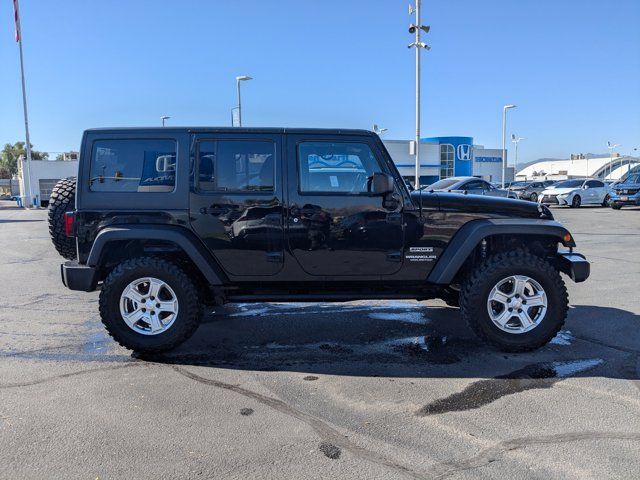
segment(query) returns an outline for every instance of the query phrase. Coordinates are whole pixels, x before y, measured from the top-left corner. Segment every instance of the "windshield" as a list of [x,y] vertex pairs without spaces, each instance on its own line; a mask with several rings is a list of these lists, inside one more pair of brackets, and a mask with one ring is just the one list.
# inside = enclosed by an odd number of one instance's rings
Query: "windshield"
[[428,187],[429,190],[435,190],[446,189],[459,182],[459,180],[453,179],[443,179],[436,182]]
[[619,183],[630,183],[628,184],[635,183],[640,183],[640,175],[630,175],[629,177],[625,179],[621,182]]
[[580,187],[584,182],[584,180],[577,179],[579,180],[568,180],[560,182],[556,184],[555,185],[556,188],[573,188]]
[[522,181],[518,181],[510,184],[510,188],[517,187],[523,187],[528,186],[531,182]]

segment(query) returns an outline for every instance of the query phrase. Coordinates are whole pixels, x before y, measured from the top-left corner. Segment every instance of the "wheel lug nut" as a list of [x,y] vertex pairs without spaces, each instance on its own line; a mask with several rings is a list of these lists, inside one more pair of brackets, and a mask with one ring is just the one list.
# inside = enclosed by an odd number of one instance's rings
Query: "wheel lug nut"
[[511,312],[513,311],[513,308],[509,308],[508,311]]
[[522,309],[518,309],[518,313],[522,313]]
[[151,302],[152,301],[155,299],[152,295],[150,298]]
[[146,308],[142,308],[141,311],[144,313],[146,313]]
[[160,308],[161,306],[158,302],[156,305],[156,308]]

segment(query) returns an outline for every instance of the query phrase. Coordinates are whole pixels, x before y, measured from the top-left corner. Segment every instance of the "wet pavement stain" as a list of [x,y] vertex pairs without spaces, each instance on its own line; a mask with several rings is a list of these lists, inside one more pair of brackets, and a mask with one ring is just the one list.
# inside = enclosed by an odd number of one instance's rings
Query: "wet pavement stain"
[[407,342],[397,344],[393,347],[393,351],[412,357],[421,359],[429,363],[438,364],[452,364],[460,362],[462,358],[456,353],[462,346],[468,354],[469,345],[461,339],[450,339],[446,336],[430,334],[423,337],[416,337]]
[[241,409],[240,410],[240,414],[243,416],[249,416],[253,414],[254,412],[254,410],[250,408],[243,408]]
[[318,380],[319,377],[310,375],[304,377],[303,380],[308,381],[313,381]]
[[416,416],[427,416],[437,414],[477,409],[494,402],[502,397],[533,389],[543,389],[552,387],[555,383],[576,373],[591,369],[604,362],[598,359],[583,360],[532,364],[504,375],[499,376],[492,379],[477,381],[468,386],[462,391],[451,395],[445,398],[439,399],[423,407],[416,412]]
[[319,445],[320,451],[327,457],[334,460],[339,459],[341,452],[340,448],[330,443],[324,442]]

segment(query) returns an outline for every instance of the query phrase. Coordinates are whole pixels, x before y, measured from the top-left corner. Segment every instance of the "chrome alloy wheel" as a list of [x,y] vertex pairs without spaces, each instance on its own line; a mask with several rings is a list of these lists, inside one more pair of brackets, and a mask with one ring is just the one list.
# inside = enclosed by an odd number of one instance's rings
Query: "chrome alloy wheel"
[[125,287],[120,297],[120,312],[123,319],[128,326],[137,333],[145,335],[156,335],[167,331],[176,319],[179,305],[176,294],[168,284],[156,278],[147,277],[135,280]]
[[487,307],[490,318],[497,327],[508,333],[519,334],[528,332],[538,326],[545,316],[548,306],[546,293],[540,284],[532,278],[521,275],[514,275],[501,280],[493,288],[488,296]]

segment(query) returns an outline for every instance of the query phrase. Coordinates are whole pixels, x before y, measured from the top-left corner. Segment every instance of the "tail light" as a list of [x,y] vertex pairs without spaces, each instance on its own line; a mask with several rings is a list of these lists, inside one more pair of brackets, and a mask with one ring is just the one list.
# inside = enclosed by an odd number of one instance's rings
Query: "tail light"
[[64,218],[64,225],[65,235],[68,237],[73,237],[75,234],[75,211],[70,211],[65,213]]

